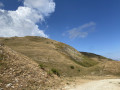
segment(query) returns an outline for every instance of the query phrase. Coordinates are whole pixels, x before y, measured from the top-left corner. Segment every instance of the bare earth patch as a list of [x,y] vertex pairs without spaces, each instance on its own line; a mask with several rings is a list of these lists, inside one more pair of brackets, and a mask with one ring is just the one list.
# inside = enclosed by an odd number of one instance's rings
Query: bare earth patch
[[79,85],[73,87],[69,87],[65,90],[120,90],[120,79],[106,79],[102,80],[90,81],[90,82]]

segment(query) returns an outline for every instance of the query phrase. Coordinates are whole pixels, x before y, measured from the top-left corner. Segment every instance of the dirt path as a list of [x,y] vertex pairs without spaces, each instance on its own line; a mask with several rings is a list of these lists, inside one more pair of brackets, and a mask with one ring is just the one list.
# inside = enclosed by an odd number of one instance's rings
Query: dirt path
[[120,90],[120,79],[104,79],[106,80],[92,81],[91,82],[80,85],[74,87],[67,90]]

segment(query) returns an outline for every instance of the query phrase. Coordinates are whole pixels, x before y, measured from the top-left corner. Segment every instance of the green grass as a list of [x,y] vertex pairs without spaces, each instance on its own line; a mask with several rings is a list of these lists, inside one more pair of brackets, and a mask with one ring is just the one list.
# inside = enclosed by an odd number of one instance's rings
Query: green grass
[[2,83],[3,82],[0,78],[0,83]]
[[98,64],[100,62],[98,61],[99,62],[92,60],[93,59],[86,57],[88,56],[82,56],[82,60],[80,61],[75,60],[74,58],[70,57],[70,61],[71,60],[77,64],[78,64],[84,67],[91,67]]
[[58,70],[54,68],[52,68],[51,71],[58,76],[60,76],[60,74]]
[[3,57],[0,57],[0,60],[3,60]]
[[53,74],[54,73],[50,70],[47,71],[48,75],[52,76]]
[[101,59],[106,59],[106,58],[100,55],[98,55],[93,53],[83,52],[79,52],[86,56],[90,58],[94,58],[95,57]]
[[79,72],[82,70],[78,69],[78,73]]
[[46,66],[47,65],[41,64],[39,64],[40,68],[44,70],[45,70]]
[[80,62],[78,63],[81,65],[85,67],[91,67],[98,64],[99,62],[93,60],[85,56],[83,56],[83,60]]
[[0,67],[3,65],[0,61]]
[[0,60],[3,60],[3,56],[4,55],[0,54]]

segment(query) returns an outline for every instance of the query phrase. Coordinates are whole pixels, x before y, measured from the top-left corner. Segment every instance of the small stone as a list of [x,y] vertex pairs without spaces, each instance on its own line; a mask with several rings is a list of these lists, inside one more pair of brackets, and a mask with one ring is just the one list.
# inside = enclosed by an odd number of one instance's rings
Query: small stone
[[16,82],[18,82],[18,79],[15,79]]
[[6,85],[6,89],[7,88],[12,86],[12,83],[10,83]]
[[14,86],[10,86],[13,88],[14,88]]
[[12,70],[12,68],[9,69]]
[[2,88],[0,88],[0,90],[5,90]]

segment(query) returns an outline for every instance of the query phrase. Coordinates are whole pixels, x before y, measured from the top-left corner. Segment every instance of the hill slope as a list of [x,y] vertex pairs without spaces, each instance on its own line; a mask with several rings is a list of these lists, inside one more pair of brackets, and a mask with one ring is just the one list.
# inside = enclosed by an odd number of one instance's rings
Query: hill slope
[[29,90],[45,90],[49,88],[54,88],[54,84],[58,85],[56,84],[59,82],[59,78],[55,77],[54,75],[54,77],[50,77],[48,73],[41,69],[40,68],[38,64],[29,58],[21,54],[16,52],[9,48],[5,46],[0,46],[0,90],[2,90],[2,87],[5,90],[24,90],[22,89]]
[[[120,66],[120,62],[115,61],[105,58],[104,57],[93,54],[91,54],[80,52],[70,46],[60,42],[55,41],[50,39],[39,37],[25,36],[27,37],[20,37],[4,38],[0,38],[0,41],[11,48],[12,49],[20,53],[21,53],[30,58],[34,61],[38,63],[44,70],[48,72],[52,70],[56,71],[58,73],[62,76],[67,76],[65,77],[72,76],[91,75],[105,75],[110,74],[115,75],[119,75],[120,71],[119,72]],[[112,68],[111,66],[112,64]],[[114,66],[115,65],[117,66]]]

